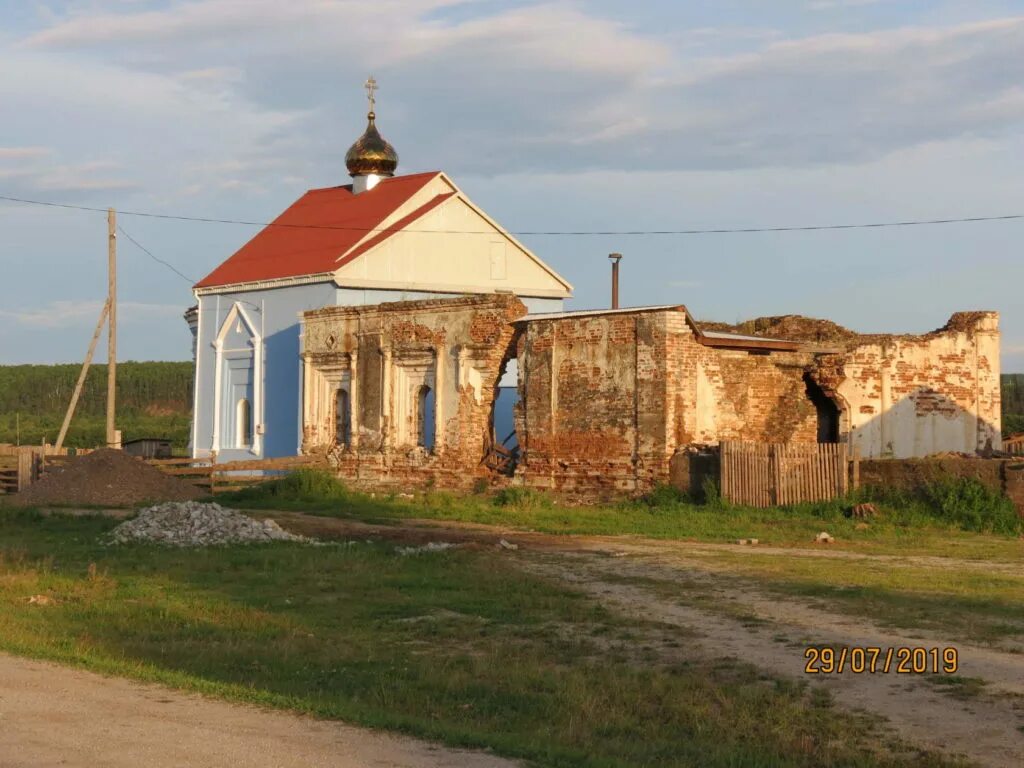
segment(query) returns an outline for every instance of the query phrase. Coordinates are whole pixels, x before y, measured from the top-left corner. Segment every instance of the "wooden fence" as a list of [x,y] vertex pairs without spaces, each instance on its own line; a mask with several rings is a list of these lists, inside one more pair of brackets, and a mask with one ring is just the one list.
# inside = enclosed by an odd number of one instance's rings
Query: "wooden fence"
[[215,457],[204,459],[179,458],[146,460],[146,463],[159,469],[166,474],[177,477],[214,494],[236,491],[274,479],[300,468],[325,467],[323,460],[308,456],[290,457],[217,463]]
[[29,449],[0,455],[0,494],[8,494],[15,493],[23,489],[38,479],[43,470],[43,458],[38,447],[33,450]]
[[859,484],[859,461],[855,452],[851,463],[845,444],[775,444],[732,441],[721,441],[721,491],[723,499],[733,503],[761,508],[825,500],[840,497]]
[[[276,478],[302,467],[326,467],[322,459],[305,456],[217,463],[214,456],[206,459],[180,458],[146,460],[146,463],[157,468],[166,474],[177,477],[214,494],[235,491]],[[66,452],[44,454],[38,445],[0,454],[0,495],[18,492],[35,481],[51,467],[59,466],[73,458]],[[78,450],[78,455],[91,452],[87,450]]]
[[1024,456],[1024,433],[1012,435],[1003,441],[1003,450],[1015,456]]

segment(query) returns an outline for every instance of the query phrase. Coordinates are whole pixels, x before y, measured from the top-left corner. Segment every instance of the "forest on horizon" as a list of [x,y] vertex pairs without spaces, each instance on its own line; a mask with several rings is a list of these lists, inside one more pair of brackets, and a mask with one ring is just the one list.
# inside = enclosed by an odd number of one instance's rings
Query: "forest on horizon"
[[[185,454],[189,439],[193,394],[193,364],[189,362],[125,362],[118,365],[117,423],[124,441],[146,437],[170,438],[176,454]],[[55,442],[80,370],[79,364],[0,366],[0,443],[40,444],[45,440],[51,444]],[[69,447],[96,447],[105,441],[106,364],[91,366],[65,445]],[[1024,432],[1024,374],[1003,374],[1002,381],[1003,433],[1008,434]]]

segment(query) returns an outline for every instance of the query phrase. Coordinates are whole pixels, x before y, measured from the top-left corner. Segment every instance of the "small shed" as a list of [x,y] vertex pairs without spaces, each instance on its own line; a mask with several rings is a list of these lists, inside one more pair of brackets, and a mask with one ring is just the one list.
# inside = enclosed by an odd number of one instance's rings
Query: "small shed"
[[171,440],[163,438],[138,438],[123,443],[122,448],[125,453],[145,459],[157,459],[170,458],[172,455]]

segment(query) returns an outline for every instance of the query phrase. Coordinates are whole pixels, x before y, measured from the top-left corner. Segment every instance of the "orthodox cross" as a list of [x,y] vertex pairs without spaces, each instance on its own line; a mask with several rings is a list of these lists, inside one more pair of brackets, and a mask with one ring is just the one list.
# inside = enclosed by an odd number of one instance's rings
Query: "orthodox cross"
[[378,88],[377,83],[373,76],[370,76],[364,86],[368,94],[369,106],[370,112],[373,112],[375,107],[375,93]]

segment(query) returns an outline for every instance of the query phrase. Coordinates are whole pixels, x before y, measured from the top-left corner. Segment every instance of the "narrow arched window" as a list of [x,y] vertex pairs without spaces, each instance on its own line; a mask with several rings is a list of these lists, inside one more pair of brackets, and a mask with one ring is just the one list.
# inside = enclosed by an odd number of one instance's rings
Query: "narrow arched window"
[[246,448],[252,446],[252,407],[248,398],[242,398],[237,402],[236,411],[236,447],[241,448]]
[[338,389],[336,393],[335,404],[336,430],[336,443],[340,446],[348,447],[351,443],[351,411],[350,396],[348,391],[344,389]]
[[434,449],[434,418],[435,396],[431,387],[424,385],[419,388],[417,403],[417,444],[429,450]]

